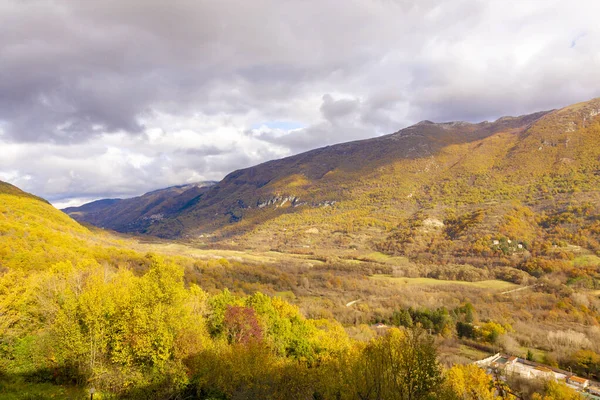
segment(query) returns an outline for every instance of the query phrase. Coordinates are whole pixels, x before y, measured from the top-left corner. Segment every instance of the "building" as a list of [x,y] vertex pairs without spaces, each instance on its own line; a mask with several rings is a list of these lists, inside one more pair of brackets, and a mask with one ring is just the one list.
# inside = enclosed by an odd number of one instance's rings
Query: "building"
[[549,368],[547,367],[541,366],[537,366],[531,369],[531,376],[537,378],[548,379],[557,380],[558,377],[557,377],[555,372]]
[[588,386],[587,391],[591,394],[596,396],[600,396],[600,386],[596,386],[595,385],[591,386]]
[[512,356],[504,356],[499,353],[480,361],[476,362],[477,365],[488,370],[488,372],[495,371],[501,372],[503,379],[509,376],[519,376],[528,379],[549,379],[559,381],[565,381],[568,375],[559,370],[549,368],[546,366]]
[[560,382],[565,382],[568,386],[585,395],[588,399],[600,400],[600,383],[576,376],[569,372],[557,368],[553,368],[543,364],[512,356],[504,355],[499,353],[474,363],[484,369],[488,374],[492,374],[498,376],[502,380],[506,381],[510,376],[517,376],[526,379],[531,379],[552,380]]
[[581,389],[584,389],[588,387],[590,383],[588,379],[582,378],[575,376],[569,376],[567,379],[567,383],[571,385],[575,386]]

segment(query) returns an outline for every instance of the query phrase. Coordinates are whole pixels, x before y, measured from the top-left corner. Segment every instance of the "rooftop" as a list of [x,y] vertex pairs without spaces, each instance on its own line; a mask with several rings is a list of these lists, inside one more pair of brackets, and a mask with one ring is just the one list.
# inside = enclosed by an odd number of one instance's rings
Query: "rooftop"
[[582,378],[576,376],[572,376],[568,378],[571,382],[572,381],[583,384],[584,383],[589,382],[588,379]]

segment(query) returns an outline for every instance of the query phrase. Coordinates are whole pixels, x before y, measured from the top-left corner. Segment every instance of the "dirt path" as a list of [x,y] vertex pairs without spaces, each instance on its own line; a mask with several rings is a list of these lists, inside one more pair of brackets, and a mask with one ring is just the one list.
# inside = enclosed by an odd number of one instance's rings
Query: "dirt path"
[[536,285],[531,285],[527,286],[502,292],[499,294],[508,294],[520,291],[531,288]]

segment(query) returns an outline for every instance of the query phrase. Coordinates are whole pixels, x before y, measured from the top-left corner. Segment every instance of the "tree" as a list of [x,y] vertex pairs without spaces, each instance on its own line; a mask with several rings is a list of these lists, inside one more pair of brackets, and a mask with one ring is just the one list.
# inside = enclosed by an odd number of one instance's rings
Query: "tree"
[[534,360],[534,355],[532,351],[530,350],[532,349],[528,349],[527,351],[526,358],[527,360],[532,361]]
[[364,349],[355,366],[355,373],[358,378],[356,393],[361,400],[384,399],[413,400],[424,399],[437,389],[442,380],[440,367],[438,363],[436,349],[432,338],[421,328],[417,327],[409,330],[390,329],[385,336],[372,340]]
[[540,393],[535,393],[532,398],[534,400],[580,400],[584,398],[578,393],[564,384],[550,380],[548,380],[544,386],[544,393],[543,397]]
[[413,325],[413,320],[408,310],[404,309],[403,309],[399,311],[394,311],[393,315],[392,316],[392,322],[395,326],[412,327]]
[[235,343],[246,344],[251,341],[261,341],[263,337],[263,333],[257,318],[256,313],[252,308],[236,306],[227,306],[224,319],[224,324],[227,337],[230,343]]
[[446,379],[442,391],[445,399],[468,400],[489,400],[496,399],[494,383],[491,377],[481,368],[472,364],[467,365],[455,365],[446,372]]
[[474,326],[470,323],[469,323],[458,321],[456,324],[456,328],[459,339],[465,337],[471,339],[475,337],[475,330]]
[[485,323],[478,329],[478,333],[482,339],[490,343],[494,344],[498,340],[499,336],[506,333],[506,329],[501,325],[497,323],[491,321]]

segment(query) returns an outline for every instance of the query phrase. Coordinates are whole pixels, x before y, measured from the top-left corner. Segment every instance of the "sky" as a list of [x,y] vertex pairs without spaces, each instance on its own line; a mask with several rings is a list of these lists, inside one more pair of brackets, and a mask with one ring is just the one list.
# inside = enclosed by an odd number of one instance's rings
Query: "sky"
[[220,180],[231,171],[331,144],[392,133],[424,119],[439,122],[461,120],[474,122],[556,108],[600,96],[600,1],[594,0],[217,0],[0,0],[0,178],[51,201],[57,208],[103,198],[130,197],[162,187],[207,180]]

